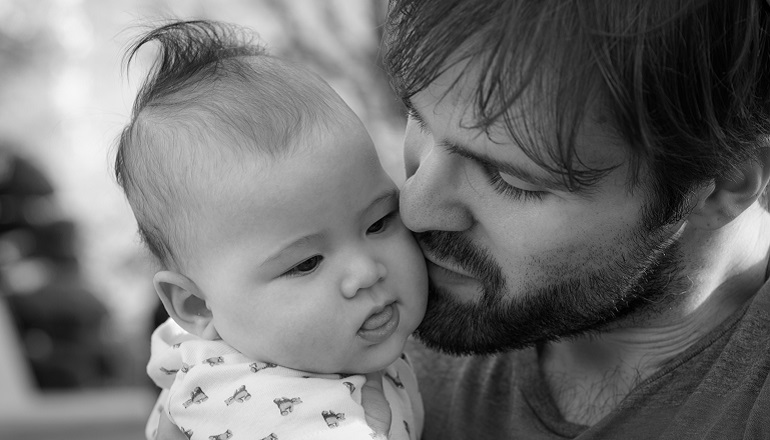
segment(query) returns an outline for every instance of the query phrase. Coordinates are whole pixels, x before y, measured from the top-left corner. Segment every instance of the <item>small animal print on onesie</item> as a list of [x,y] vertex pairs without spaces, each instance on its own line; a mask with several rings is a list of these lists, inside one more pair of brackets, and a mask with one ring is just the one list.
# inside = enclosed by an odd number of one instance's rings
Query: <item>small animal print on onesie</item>
[[264,370],[268,368],[276,368],[278,364],[270,363],[266,363],[254,362],[249,365],[250,369],[253,373],[256,373],[262,370]]
[[230,397],[225,400],[226,405],[228,406],[235,402],[243,403],[251,398],[251,396],[246,390],[245,385],[243,385],[235,391],[234,395]]
[[204,393],[200,387],[195,387],[191,394],[191,398],[183,403],[184,408],[187,408],[193,404],[199,404],[207,400],[208,396]]
[[331,411],[322,411],[322,415],[326,423],[329,428],[334,428],[339,426],[339,421],[345,420],[345,416],[343,412],[338,414]]
[[220,357],[212,357],[205,360],[204,359],[204,363],[208,363],[211,366],[219,365],[224,363],[224,361],[223,357],[219,356]]
[[283,397],[274,399],[274,402],[278,407],[280,411],[281,415],[285,416],[292,412],[295,405],[303,402],[299,397],[293,398],[289,398]]
[[210,436],[209,435],[209,440],[225,440],[229,439],[233,436],[232,432],[228,429],[227,431],[221,434]]

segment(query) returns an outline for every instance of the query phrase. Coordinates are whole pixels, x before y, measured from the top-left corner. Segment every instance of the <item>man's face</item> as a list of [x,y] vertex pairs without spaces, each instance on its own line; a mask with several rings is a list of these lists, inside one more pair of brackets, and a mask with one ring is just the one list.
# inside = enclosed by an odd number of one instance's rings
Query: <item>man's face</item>
[[407,227],[415,231],[427,259],[431,286],[428,310],[417,334],[428,344],[453,353],[488,353],[518,348],[599,328],[655,301],[666,290],[661,287],[675,275],[677,225],[651,226],[643,221],[649,198],[642,184],[630,193],[627,183],[626,149],[607,127],[589,118],[578,137],[578,154],[584,165],[595,167],[618,166],[591,188],[572,192],[559,185],[560,179],[537,165],[510,138],[504,127],[494,127],[487,133],[473,126],[473,112],[468,103],[470,94],[464,80],[450,88],[462,66],[457,65],[411,99],[411,115],[406,129],[405,146],[406,179],[401,198],[402,216]]

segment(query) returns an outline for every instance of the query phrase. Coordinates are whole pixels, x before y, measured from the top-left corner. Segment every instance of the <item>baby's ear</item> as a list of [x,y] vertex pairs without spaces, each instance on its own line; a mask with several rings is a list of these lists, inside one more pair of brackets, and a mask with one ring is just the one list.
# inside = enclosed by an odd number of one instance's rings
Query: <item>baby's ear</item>
[[202,293],[195,283],[187,277],[176,272],[170,271],[159,271],[153,278],[154,287],[164,307],[171,318],[186,331],[204,339],[213,340],[219,338],[213,323],[213,316],[211,311],[208,307]]

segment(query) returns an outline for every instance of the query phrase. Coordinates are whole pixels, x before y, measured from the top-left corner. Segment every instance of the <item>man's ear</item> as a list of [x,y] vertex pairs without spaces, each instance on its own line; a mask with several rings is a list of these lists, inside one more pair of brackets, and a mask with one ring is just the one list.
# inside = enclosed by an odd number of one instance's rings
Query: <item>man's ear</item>
[[714,180],[712,184],[703,188],[698,196],[698,203],[688,218],[691,224],[702,229],[717,229],[729,223],[741,214],[761,196],[766,188],[770,179],[770,148],[763,148],[758,160],[748,160],[740,164],[726,174]]
[[206,303],[204,296],[195,283],[187,277],[172,271],[159,271],[153,278],[154,287],[164,307],[171,318],[186,331],[205,339],[213,340],[219,338],[213,323],[213,315]]

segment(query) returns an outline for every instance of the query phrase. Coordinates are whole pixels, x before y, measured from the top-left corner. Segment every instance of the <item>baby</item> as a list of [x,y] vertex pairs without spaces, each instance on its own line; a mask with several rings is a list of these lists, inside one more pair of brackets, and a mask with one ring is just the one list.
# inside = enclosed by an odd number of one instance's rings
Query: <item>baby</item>
[[427,299],[427,278],[421,251],[399,218],[397,188],[380,165],[372,140],[355,114],[320,77],[269,54],[244,38],[241,31],[222,24],[200,21],[171,23],[146,34],[128,53],[129,63],[139,48],[153,41],[161,46],[158,57],[134,104],[131,120],[119,139],[115,172],[138,222],[141,237],[162,266],[152,282],[171,319],[154,332],[148,373],[165,392],[161,413],[192,439],[372,439],[360,401],[366,373],[382,373],[385,396],[392,410],[391,438],[418,439],[422,427],[422,406],[415,379],[401,350],[423,316]]

